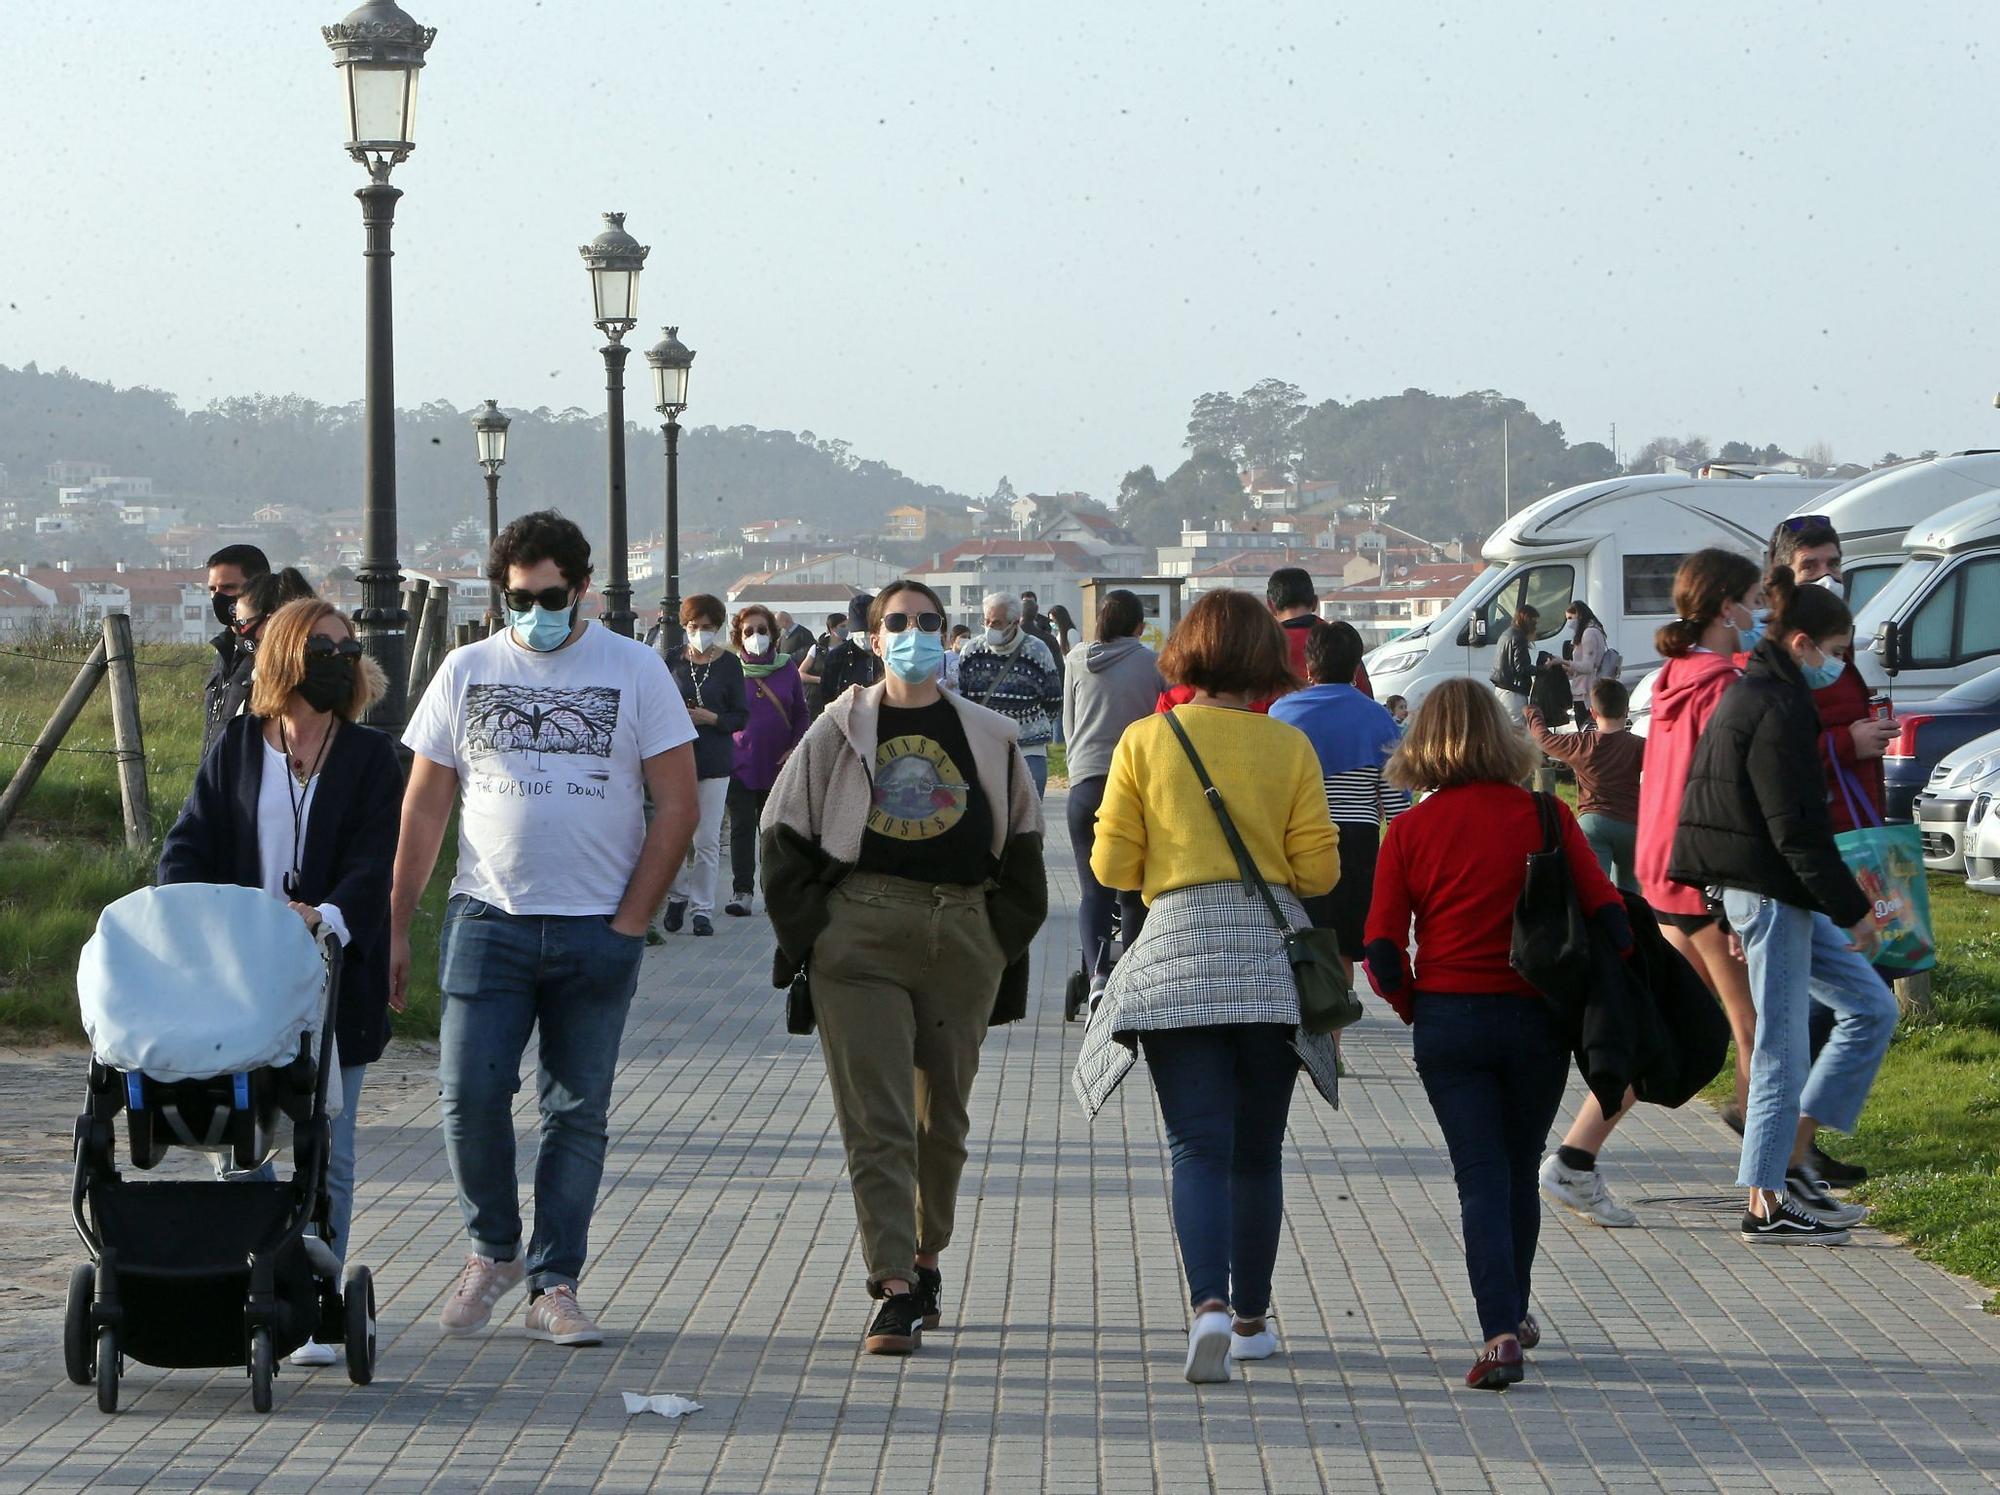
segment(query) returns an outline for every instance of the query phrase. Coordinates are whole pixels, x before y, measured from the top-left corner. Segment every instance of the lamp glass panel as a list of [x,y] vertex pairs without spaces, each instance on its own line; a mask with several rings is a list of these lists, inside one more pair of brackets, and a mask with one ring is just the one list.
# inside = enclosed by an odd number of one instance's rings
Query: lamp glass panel
[[658,381],[659,405],[685,406],[689,370],[683,367],[662,369]]
[[628,322],[637,319],[635,310],[637,274],[631,271],[598,269],[592,271],[598,321]]
[[347,65],[350,111],[351,139],[358,142],[408,142],[406,108],[414,103],[416,70],[395,66],[378,66],[358,64]]
[[483,463],[499,463],[505,460],[506,434],[505,430],[479,430],[477,434],[479,453],[479,460]]

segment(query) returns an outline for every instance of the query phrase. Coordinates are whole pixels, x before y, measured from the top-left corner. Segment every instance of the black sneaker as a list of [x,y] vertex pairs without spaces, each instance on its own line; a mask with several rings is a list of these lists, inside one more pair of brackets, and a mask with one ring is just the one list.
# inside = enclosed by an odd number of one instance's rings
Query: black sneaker
[[1740,1226],[1741,1237],[1751,1244],[1803,1244],[1832,1246],[1845,1244],[1851,1239],[1849,1230],[1799,1208],[1790,1198],[1782,1198],[1768,1219],[1760,1217],[1746,1210]]
[[905,1292],[885,1297],[864,1339],[864,1349],[871,1354],[906,1355],[915,1351],[920,1344],[924,1311],[918,1292]]
[[1865,1165],[1841,1161],[1828,1155],[1816,1143],[1812,1150],[1811,1157],[1814,1170],[1825,1183],[1831,1186],[1845,1188],[1865,1182],[1869,1175]]
[[688,905],[685,900],[670,900],[667,905],[662,922],[665,933],[678,933],[682,927]]
[[941,1323],[942,1275],[940,1270],[919,1265],[916,1269],[918,1279],[915,1292],[919,1300],[923,1318],[923,1326],[928,1329],[937,1329]]
[[1795,1166],[1787,1170],[1786,1178],[1789,1201],[1807,1213],[1837,1227],[1849,1227],[1866,1220],[1868,1212],[1864,1206],[1844,1203],[1833,1195],[1824,1181],[1808,1166]]
[[694,936],[701,937],[713,935],[713,926],[708,916],[696,914],[691,921],[691,931]]

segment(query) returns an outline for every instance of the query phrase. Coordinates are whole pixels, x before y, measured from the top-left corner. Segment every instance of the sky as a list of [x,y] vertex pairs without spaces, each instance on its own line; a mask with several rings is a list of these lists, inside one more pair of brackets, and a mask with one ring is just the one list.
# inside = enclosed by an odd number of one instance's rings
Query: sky
[[[1771,3],[1586,4],[1140,0],[731,4],[696,0],[406,0],[438,36],[427,65],[395,237],[398,402],[603,408],[603,371],[578,248],[613,208],[653,251],[640,287],[639,349],[671,321],[696,353],[687,423],[810,430],[959,492],[1083,490],[1109,500],[1127,468],[1176,464],[1191,400],[1282,376],[1315,398],[1495,388],[1625,453],[1661,432],[1831,448],[1843,459],[2000,443],[1991,105],[2000,53],[1984,6]],[[339,3],[8,0],[0,95],[10,186],[0,232],[0,360],[164,388],[189,405],[256,391],[346,403],[362,389],[362,234],[331,59],[318,33]],[[627,412],[650,403],[643,360],[633,357]]]

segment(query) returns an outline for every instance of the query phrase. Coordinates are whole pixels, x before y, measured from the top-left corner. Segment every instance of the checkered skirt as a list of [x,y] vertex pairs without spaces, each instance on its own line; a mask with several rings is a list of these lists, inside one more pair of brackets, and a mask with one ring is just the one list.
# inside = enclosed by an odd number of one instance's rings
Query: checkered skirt
[[[1247,896],[1239,881],[1182,888],[1162,895],[1150,908],[1139,940],[1118,962],[1088,1028],[1072,1079],[1073,1089],[1088,1114],[1095,1116],[1135,1063],[1139,1032],[1252,1022],[1298,1025],[1298,991],[1280,937],[1262,900]],[[1294,1032],[1293,1047],[1316,1088],[1332,1104],[1338,1105],[1338,1055],[1332,1036]],[[1310,921],[1290,889],[1273,889],[1288,918],[1301,928]]]

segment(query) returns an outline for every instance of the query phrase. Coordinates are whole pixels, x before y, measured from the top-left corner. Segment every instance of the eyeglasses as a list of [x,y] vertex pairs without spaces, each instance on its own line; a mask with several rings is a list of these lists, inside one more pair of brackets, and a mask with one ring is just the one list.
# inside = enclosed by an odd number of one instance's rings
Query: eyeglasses
[[336,641],[320,634],[312,634],[305,640],[305,654],[310,656],[358,657],[363,651],[358,639],[349,638]]
[[906,630],[913,622],[920,632],[934,634],[942,630],[944,621],[940,614],[934,611],[925,611],[914,616],[900,612],[886,613],[882,619],[882,629],[893,634],[900,633]]
[[513,612],[525,612],[536,606],[552,612],[566,610],[571,606],[571,590],[565,586],[557,585],[538,591],[523,589],[507,589],[503,594],[503,599],[507,607]]

